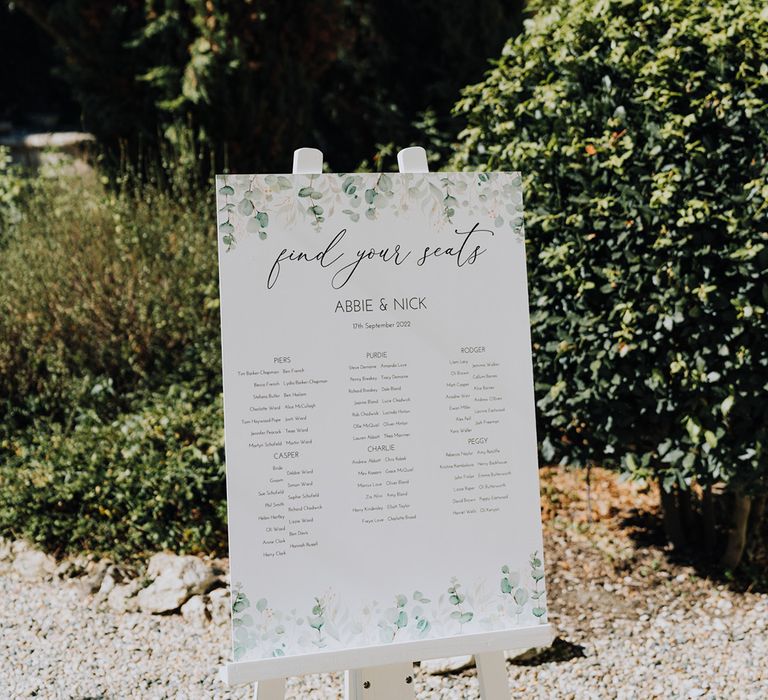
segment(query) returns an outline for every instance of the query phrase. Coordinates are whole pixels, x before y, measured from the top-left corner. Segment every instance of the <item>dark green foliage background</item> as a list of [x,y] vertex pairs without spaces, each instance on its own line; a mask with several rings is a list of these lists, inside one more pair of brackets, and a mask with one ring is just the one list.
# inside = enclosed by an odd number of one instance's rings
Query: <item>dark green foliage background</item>
[[0,96],[0,121],[9,121],[12,125],[33,122],[38,114],[52,114],[59,118],[59,124],[71,126],[77,123],[78,111],[65,83],[55,75],[55,68],[61,61],[49,36],[26,15],[19,11],[10,9],[6,2],[0,2]]
[[[0,532],[26,536],[60,551],[81,548],[124,554],[166,547],[213,551],[224,547],[219,340],[212,196],[205,176],[226,157],[233,171],[286,171],[297,145],[318,145],[334,170],[354,170],[363,162],[385,168],[395,145],[427,142],[442,163],[461,124],[464,128],[451,168],[522,171],[526,179],[526,218],[540,437],[545,460],[612,466],[634,477],[658,479],[665,491],[665,513],[680,507],[692,538],[709,528],[708,544],[714,543],[714,514],[734,513],[759,536],[768,490],[768,321],[768,11],[759,1],[583,0],[548,3],[507,46],[483,82],[467,88],[452,117],[448,113],[461,85],[475,80],[519,24],[519,3],[322,0],[316,3],[173,0],[107,3],[100,0],[20,1],[16,3],[45,30],[63,56],[62,71],[82,106],[84,125],[97,133],[108,155],[123,158],[121,167],[86,180],[21,181],[0,154]],[[723,483],[735,508],[711,506],[712,487]],[[742,556],[729,535],[730,567]]]
[[704,1],[585,0],[559,3],[540,13],[521,36],[507,44],[499,63],[481,84],[468,88],[457,108],[469,121],[455,162],[460,168],[521,169],[526,177],[526,225],[528,238],[535,365],[544,456],[583,464],[590,460],[622,468],[634,476],[658,477],[667,491],[724,481],[735,491],[764,495],[768,484],[768,319],[768,62],[768,10],[757,0]]
[[94,0],[17,0],[16,5],[35,19],[62,51],[65,61],[60,70],[82,106],[83,125],[115,154],[123,147],[130,155],[157,150],[158,142],[167,139],[179,146],[179,126],[192,129],[200,142],[215,151],[219,170],[225,162],[233,172],[288,172],[295,147],[312,145],[323,149],[332,170],[353,170],[364,161],[371,163],[380,149],[393,156],[391,145],[407,146],[424,138],[420,130],[425,124],[441,146],[435,154],[444,157],[460,123],[449,115],[463,85],[480,78],[509,35],[518,30],[523,2],[436,0],[316,0],[310,3],[291,0],[133,0],[117,3]]
[[[59,552],[81,549],[123,555],[165,547],[190,551],[221,551],[225,537],[218,301],[213,196],[207,179],[213,169],[288,171],[296,146],[321,146],[333,168],[384,167],[393,163],[393,146],[421,142],[424,128],[443,157],[461,122],[449,113],[464,84],[479,78],[508,36],[519,28],[521,3],[486,0],[475,2],[324,0],[319,2],[154,0],[114,3],[101,0],[16,0],[12,14],[3,4],[4,31],[13,36],[13,58],[30,19],[39,27],[33,40],[46,49],[34,57],[37,72],[48,62],[68,84],[81,109],[83,127],[96,133],[104,157],[94,177],[21,179],[0,151],[0,493],[0,534],[27,537]],[[32,103],[21,96],[11,111],[15,119],[27,117]],[[389,164],[375,157],[389,152]],[[38,85],[50,99],[47,82]]]

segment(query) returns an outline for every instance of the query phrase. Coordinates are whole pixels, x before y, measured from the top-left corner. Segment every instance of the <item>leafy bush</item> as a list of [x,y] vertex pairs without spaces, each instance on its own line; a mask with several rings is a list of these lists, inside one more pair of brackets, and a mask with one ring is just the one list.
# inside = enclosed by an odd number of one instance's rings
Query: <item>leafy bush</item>
[[8,148],[0,146],[0,250],[8,242],[11,228],[18,223],[21,214],[20,205],[24,188],[24,180],[17,166],[12,163],[10,152]]
[[223,430],[220,401],[200,406],[188,391],[174,387],[165,393],[135,398],[138,407],[110,421],[103,421],[94,410],[83,413],[71,430],[57,424],[40,423],[32,429],[0,441],[0,534],[18,537],[23,536],[60,553],[83,550],[129,556],[165,548],[183,552],[221,552],[226,550],[226,506],[224,480]]
[[0,423],[21,427],[37,415],[65,422],[89,403],[93,384],[112,386],[113,415],[126,407],[121,396],[182,381],[206,388],[210,402],[219,394],[220,372],[215,240],[212,230],[213,204],[196,191],[176,184],[138,186],[132,178],[125,178],[122,191],[107,191],[95,177],[88,179],[65,178],[38,181],[21,200],[22,216],[0,257],[0,409]]
[[3,243],[0,269],[0,533],[27,537],[58,551],[82,548],[101,553],[127,555],[165,547],[190,551],[222,551],[226,541],[219,325],[213,202],[207,193],[191,187],[185,169],[158,172],[141,184],[133,174],[124,174],[117,189],[107,190],[98,176],[29,180],[17,197],[18,217]]
[[[562,0],[529,22],[523,35],[507,44],[499,62],[482,83],[467,89],[456,109],[468,119],[457,166],[522,170],[526,177],[532,317],[544,456],[583,463],[590,459],[617,466],[636,477],[656,477],[662,483],[667,530],[677,545],[703,531],[712,545],[711,486],[724,481],[733,497],[734,522],[723,563],[733,567],[741,558],[748,524],[759,535],[768,487],[768,319],[768,184],[768,12],[758,0],[734,0],[712,3],[701,0]],[[695,484],[703,488],[702,529],[691,508],[690,494]]]

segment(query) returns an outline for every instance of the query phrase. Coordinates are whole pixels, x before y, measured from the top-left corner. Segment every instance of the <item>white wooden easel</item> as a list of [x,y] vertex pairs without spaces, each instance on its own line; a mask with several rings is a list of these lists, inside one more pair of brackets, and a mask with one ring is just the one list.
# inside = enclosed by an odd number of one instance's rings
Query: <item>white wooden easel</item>
[[[518,631],[513,640],[509,633],[501,632],[430,642],[413,642],[400,645],[402,650],[391,649],[384,652],[392,658],[382,659],[383,653],[361,649],[352,654],[327,652],[308,659],[275,659],[260,662],[258,672],[250,663],[234,664],[237,668],[223,667],[221,676],[227,683],[247,683],[257,679],[254,696],[255,700],[285,700],[286,675],[311,673],[339,669],[341,658],[354,659],[355,668],[345,671],[344,695],[346,700],[411,700],[415,698],[413,660],[474,653],[482,700],[506,700],[510,698],[504,649],[549,644],[553,638],[549,624]],[[293,174],[321,174],[323,166],[323,153],[315,148],[300,148],[294,152]],[[420,147],[410,147],[398,152],[399,172],[408,173],[428,173],[429,169],[425,150]],[[274,666],[274,677],[270,677],[270,666]]]

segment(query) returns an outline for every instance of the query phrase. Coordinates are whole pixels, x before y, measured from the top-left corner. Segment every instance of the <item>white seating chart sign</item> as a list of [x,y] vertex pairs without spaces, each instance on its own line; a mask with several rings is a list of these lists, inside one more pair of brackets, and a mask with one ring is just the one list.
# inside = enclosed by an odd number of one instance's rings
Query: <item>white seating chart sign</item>
[[375,174],[218,175],[217,193],[234,658],[233,668],[245,665],[262,678],[530,645],[549,639],[542,548],[520,173]]

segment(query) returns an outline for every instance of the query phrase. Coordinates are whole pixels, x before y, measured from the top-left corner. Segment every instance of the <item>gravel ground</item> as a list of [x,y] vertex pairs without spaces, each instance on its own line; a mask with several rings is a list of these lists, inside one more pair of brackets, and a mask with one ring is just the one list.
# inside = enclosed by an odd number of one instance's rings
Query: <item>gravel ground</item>
[[[586,524],[580,485],[572,475],[552,472],[544,475],[546,550],[551,619],[560,636],[552,648],[508,664],[511,698],[712,698],[732,700],[768,698],[768,596],[761,592],[740,593],[697,576],[691,568],[672,562],[660,546],[636,546],[630,527],[618,525],[631,516],[629,502],[647,511],[653,508],[651,494],[625,491],[606,475],[594,475],[593,522]],[[3,572],[0,583],[0,700],[31,697],[84,700],[88,698],[251,698],[249,688],[228,689],[218,681],[216,668],[230,655],[227,626],[194,627],[178,615],[116,614],[96,606],[73,585],[60,580],[30,583]],[[455,674],[435,675],[415,674],[418,698],[478,698],[475,670]],[[326,674],[289,680],[288,698],[339,698],[342,677]]]

